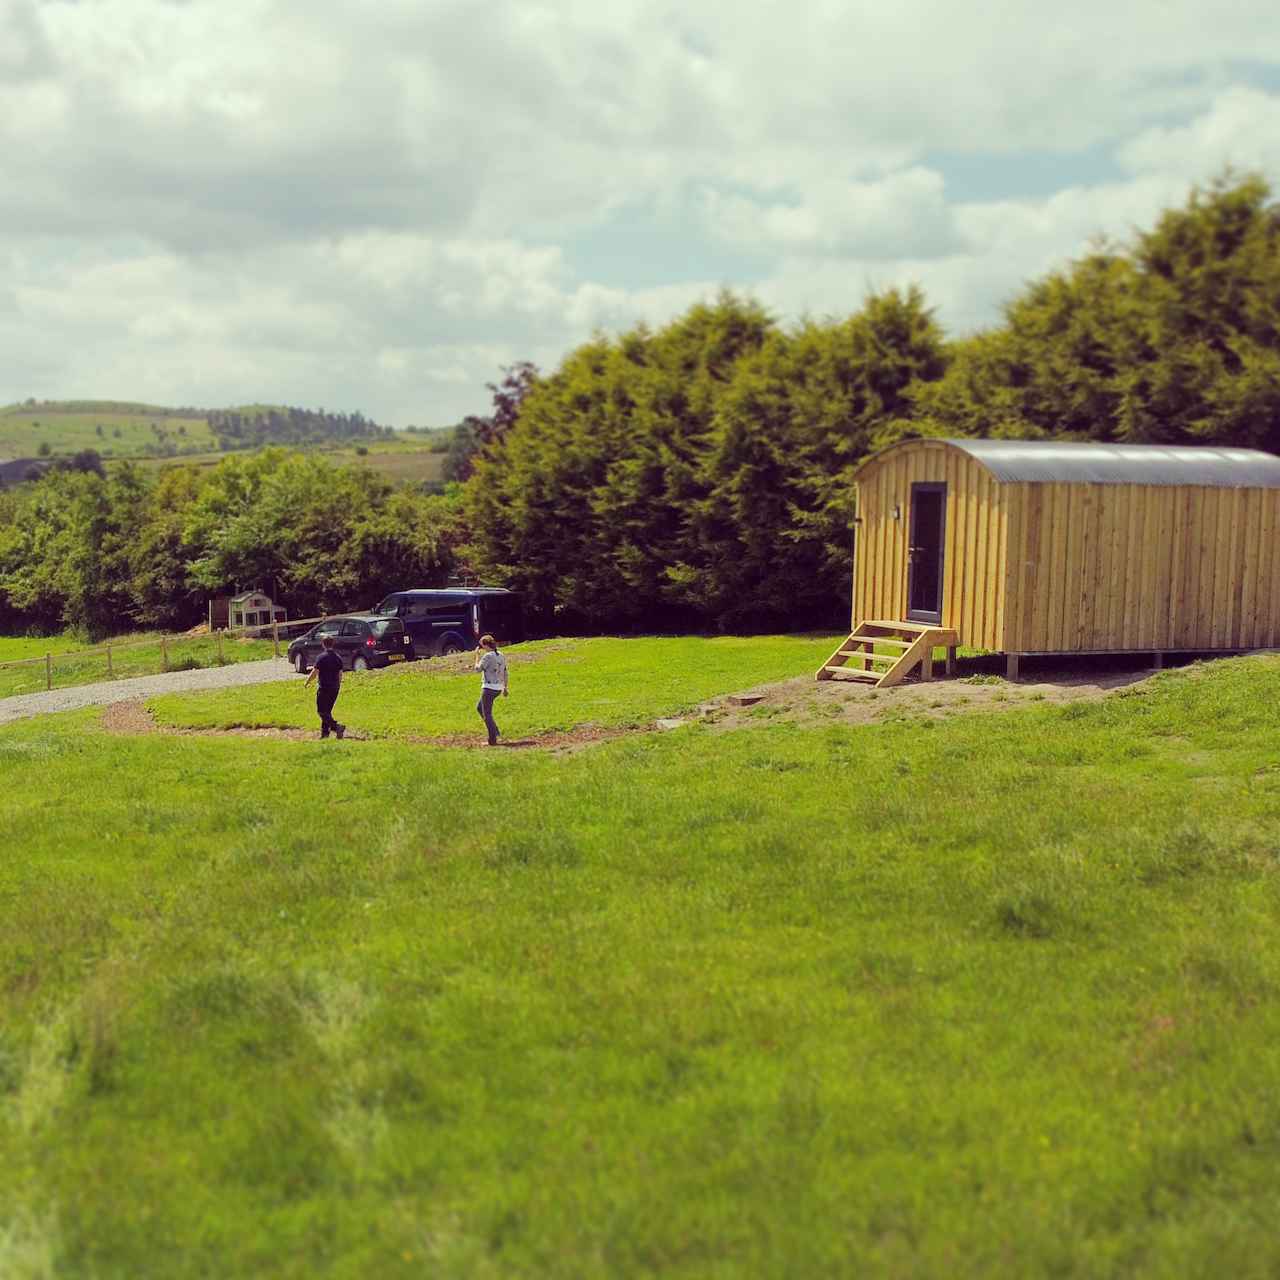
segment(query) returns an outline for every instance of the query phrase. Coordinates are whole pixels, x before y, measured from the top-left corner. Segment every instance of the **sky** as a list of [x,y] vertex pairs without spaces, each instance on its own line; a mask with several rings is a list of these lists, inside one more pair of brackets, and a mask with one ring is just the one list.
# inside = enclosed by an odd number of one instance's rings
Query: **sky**
[[445,425],[489,406],[485,384],[518,359],[549,369],[594,332],[660,324],[726,286],[762,301],[781,322],[850,314],[874,290],[917,283],[952,336],[999,322],[1001,306],[1028,281],[1084,252],[1098,235],[1123,243],[1228,165],[1261,172],[1280,189],[1280,28],[1272,0],[1082,0],[1056,11],[1039,0],[788,0],[556,0],[0,0],[0,399],[122,399],[210,408],[265,401],[364,414],[389,425]]

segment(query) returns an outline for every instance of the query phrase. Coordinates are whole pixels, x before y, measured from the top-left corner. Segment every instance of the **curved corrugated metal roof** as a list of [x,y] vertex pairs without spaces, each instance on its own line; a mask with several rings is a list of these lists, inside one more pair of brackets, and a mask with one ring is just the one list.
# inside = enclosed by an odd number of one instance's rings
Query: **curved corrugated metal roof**
[[[1280,488],[1280,457],[1257,450],[1203,446],[1132,445],[1083,442],[951,438],[940,441],[972,456],[1001,483],[1080,483],[1167,486],[1183,485],[1232,488]],[[925,441],[902,441],[883,453],[914,443],[929,443]]]

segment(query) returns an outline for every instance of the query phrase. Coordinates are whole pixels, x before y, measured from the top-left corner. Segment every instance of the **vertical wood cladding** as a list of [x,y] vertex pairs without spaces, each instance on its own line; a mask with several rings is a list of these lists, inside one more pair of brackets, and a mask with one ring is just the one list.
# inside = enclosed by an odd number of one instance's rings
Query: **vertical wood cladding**
[[[958,630],[963,644],[993,649],[1001,648],[1001,625],[1007,606],[1003,572],[1008,552],[1008,510],[1003,486],[997,484],[986,469],[963,453],[941,442],[923,441],[894,449],[862,472],[857,488],[857,524],[852,623],[872,619],[898,620],[906,618],[911,486],[922,481],[946,484],[941,626]],[[893,519],[895,505],[901,514]]]
[[941,625],[955,629],[964,645],[1005,652],[1064,652],[1259,648],[1280,646],[1280,489],[1093,483],[999,483],[977,459],[941,441],[916,441],[893,448],[867,464],[859,476],[852,621],[906,618],[912,483],[941,482],[947,486]]

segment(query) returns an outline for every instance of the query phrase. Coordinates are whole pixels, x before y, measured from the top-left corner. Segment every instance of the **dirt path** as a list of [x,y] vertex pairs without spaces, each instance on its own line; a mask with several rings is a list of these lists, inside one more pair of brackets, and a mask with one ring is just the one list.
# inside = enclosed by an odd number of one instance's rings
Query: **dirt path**
[[136,700],[163,693],[192,691],[239,686],[296,678],[296,673],[284,659],[269,658],[223,666],[105,681],[42,692],[0,698],[0,724],[42,714]]
[[[941,719],[956,714],[997,711],[1035,703],[1059,704],[1103,698],[1114,690],[1150,678],[1149,669],[1073,668],[1040,673],[1039,678],[1013,683],[979,670],[961,678],[912,683],[886,690],[843,682],[816,682],[809,675],[706,701],[695,713],[637,728],[605,728],[590,725],[500,742],[502,749],[538,749],[554,752],[570,752],[633,733],[678,728],[698,721],[720,732],[762,723],[817,724],[867,724],[920,718]],[[157,724],[141,697],[107,705],[101,723],[111,733],[316,741],[316,731],[297,728],[184,728]],[[484,739],[478,734],[396,735],[395,741],[438,748],[485,748]],[[353,729],[343,741],[384,740]],[[750,705],[739,705],[730,699],[756,697]]]
[[[142,699],[108,705],[103,712],[101,723],[108,732],[119,734],[157,734],[186,737],[237,737],[261,740],[317,741],[317,731],[298,728],[261,727],[193,728],[165,725],[156,721]],[[583,726],[567,732],[557,731],[519,739],[503,739],[498,746],[503,749],[539,748],[554,751],[576,749],[623,735],[631,730]],[[398,734],[393,738],[379,738],[357,730],[349,730],[343,742],[390,741],[442,748],[488,748],[482,733],[429,736],[413,734]]]

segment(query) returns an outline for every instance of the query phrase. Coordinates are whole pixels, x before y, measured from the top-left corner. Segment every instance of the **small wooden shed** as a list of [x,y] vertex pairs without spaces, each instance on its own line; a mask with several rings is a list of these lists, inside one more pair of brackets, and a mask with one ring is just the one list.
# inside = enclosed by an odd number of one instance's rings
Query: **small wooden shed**
[[1011,679],[1020,655],[1152,651],[1236,651],[1280,645],[1280,457],[1245,449],[970,439],[920,439],[901,442],[867,459],[857,473],[852,633],[817,676],[896,683],[919,664],[926,679],[933,647],[965,645],[1008,654]]
[[240,593],[231,597],[215,597],[209,601],[209,625],[211,630],[226,628],[236,630],[257,627],[270,627],[274,621],[282,623],[287,620],[287,611],[282,607],[274,605],[270,598],[260,591],[254,590]]

